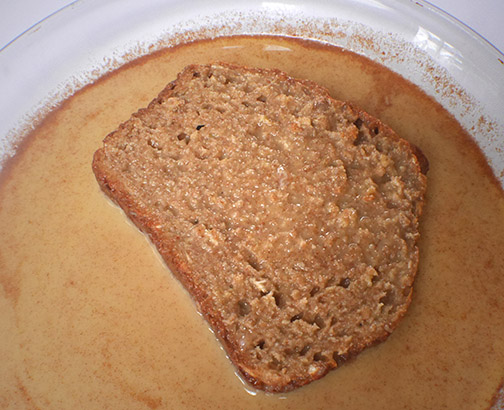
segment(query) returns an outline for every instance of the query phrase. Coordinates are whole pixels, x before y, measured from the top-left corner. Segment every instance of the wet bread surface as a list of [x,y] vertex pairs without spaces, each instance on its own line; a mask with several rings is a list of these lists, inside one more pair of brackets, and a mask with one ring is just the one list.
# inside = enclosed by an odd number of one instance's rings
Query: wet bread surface
[[386,339],[408,308],[418,263],[418,222],[424,199],[427,161],[419,151],[375,118],[346,103],[332,99],[326,90],[312,82],[294,79],[277,70],[256,69],[226,64],[190,65],[151,102],[105,138],[104,147],[95,153],[93,168],[100,185],[140,229],[147,233],[172,271],[186,287],[244,378],[257,388],[273,392],[289,391],[319,378],[365,348]]

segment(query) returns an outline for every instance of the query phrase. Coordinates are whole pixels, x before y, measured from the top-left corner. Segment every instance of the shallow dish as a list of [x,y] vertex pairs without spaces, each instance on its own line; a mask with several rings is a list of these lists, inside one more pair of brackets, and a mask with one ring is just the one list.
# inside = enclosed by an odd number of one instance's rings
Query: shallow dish
[[[0,86],[2,90],[0,132],[0,153],[4,161],[13,155],[25,136],[66,98],[108,73],[141,56],[186,42],[231,35],[279,35],[305,38],[335,45],[365,56],[403,76],[443,105],[472,136],[485,154],[495,175],[502,185],[504,178],[504,118],[501,111],[504,106],[504,56],[485,41],[456,21],[425,2],[404,2],[389,0],[373,0],[320,2],[292,1],[267,2],[251,1],[246,6],[227,1],[206,2],[202,1],[191,2],[191,7],[180,1],[146,1],[99,2],[82,0],[74,3],[45,20],[0,52],[0,62],[3,72]],[[137,392],[137,401],[151,407],[161,406],[158,401],[143,397]],[[112,353],[101,351],[104,356]],[[131,375],[123,375],[126,381]]]

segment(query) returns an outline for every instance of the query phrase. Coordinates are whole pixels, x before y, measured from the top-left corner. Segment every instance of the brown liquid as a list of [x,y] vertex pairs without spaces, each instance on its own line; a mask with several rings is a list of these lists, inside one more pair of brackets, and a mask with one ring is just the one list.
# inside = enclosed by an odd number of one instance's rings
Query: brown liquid
[[[18,408],[268,408],[342,408],[346,409],[443,408],[487,408],[504,374],[504,196],[475,145],[448,113],[410,84],[388,70],[350,52],[291,39],[242,37],[195,43],[158,53],[120,69],[74,95],[40,125],[2,175],[0,194],[0,407]],[[328,87],[335,98],[351,100],[393,127],[400,135],[419,146],[430,160],[427,205],[422,219],[421,262],[412,304],[400,326],[386,342],[369,350],[319,381],[283,395],[250,394],[235,374],[233,368],[187,294],[167,270],[147,240],[100,191],[91,169],[92,156],[106,134],[140,107],[146,105],[185,64],[218,60],[283,69],[295,77],[310,78]]]

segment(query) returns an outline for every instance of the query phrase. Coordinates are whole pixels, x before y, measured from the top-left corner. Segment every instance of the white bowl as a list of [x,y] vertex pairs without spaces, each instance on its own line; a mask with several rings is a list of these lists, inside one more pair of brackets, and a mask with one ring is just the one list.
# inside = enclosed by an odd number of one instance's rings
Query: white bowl
[[[0,162],[13,155],[21,138],[56,105],[82,87],[124,63],[160,48],[190,40],[222,35],[243,34],[284,34],[302,36],[334,44],[366,56],[388,67],[413,82],[443,105],[475,139],[487,157],[496,176],[504,186],[504,55],[479,36],[449,16],[422,0],[408,2],[393,0],[312,0],[264,1],[250,0],[245,4],[224,0],[183,2],[174,0],[128,0],[104,2],[79,0],[46,19],[0,51]],[[498,403],[496,408],[504,408],[504,403]]]

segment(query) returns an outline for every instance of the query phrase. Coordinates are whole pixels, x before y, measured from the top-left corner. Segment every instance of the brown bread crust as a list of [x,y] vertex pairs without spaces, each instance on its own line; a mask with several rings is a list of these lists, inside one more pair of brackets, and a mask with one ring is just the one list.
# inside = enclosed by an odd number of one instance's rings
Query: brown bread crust
[[404,140],[377,119],[349,104],[333,100],[325,89],[310,81],[293,79],[281,71],[251,68],[222,63],[187,67],[146,108],[139,111],[104,139],[104,146],[94,154],[93,170],[103,191],[120,206],[137,227],[148,235],[170,268],[192,296],[244,379],[257,388],[272,392],[290,391],[320,378],[367,347],[385,340],[397,325],[411,301],[412,287],[418,264],[418,221],[423,205],[428,164],[421,151]]

